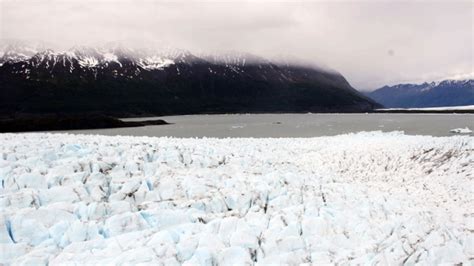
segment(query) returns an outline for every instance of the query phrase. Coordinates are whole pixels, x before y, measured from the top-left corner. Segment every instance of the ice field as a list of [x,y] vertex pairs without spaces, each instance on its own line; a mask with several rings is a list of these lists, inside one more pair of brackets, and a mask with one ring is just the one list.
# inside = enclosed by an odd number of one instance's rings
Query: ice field
[[274,139],[266,138],[193,139],[55,134],[40,133],[20,134],[0,134],[0,210],[0,264],[116,264],[159,263],[165,265],[236,265],[299,264],[408,264],[473,263],[474,257],[474,136],[437,137],[405,135],[401,133],[366,132],[331,137]]

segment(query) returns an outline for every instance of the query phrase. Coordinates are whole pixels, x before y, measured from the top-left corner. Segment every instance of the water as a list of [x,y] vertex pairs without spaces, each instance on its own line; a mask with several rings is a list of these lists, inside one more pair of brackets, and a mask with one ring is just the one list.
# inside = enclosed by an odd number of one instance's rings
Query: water
[[233,114],[231,115],[191,115],[122,119],[128,121],[135,121],[153,119],[163,119],[172,124],[168,125],[107,129],[62,131],[71,133],[113,135],[150,136],[199,137],[305,137],[328,136],[363,131],[403,131],[407,134],[416,135],[451,136],[456,134],[450,133],[450,129],[468,127],[474,131],[474,115],[470,114]]

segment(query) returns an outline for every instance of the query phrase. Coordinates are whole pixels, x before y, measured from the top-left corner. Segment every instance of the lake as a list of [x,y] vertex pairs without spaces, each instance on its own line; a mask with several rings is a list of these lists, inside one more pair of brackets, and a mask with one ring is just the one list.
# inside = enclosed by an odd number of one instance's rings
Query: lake
[[62,131],[70,133],[112,135],[149,136],[198,137],[303,137],[329,136],[362,131],[403,131],[407,134],[416,135],[450,136],[455,134],[448,132],[452,129],[468,127],[473,131],[474,127],[474,115],[470,114],[388,114],[383,114],[240,114],[218,115],[193,115],[133,118],[122,119],[128,121],[134,121],[154,119],[163,119],[172,124],[168,125],[107,129]]

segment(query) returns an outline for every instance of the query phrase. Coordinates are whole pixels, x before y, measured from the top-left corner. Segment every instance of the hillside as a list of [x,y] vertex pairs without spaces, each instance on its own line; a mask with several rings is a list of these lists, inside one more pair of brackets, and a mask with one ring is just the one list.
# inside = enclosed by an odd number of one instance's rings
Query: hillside
[[276,63],[250,54],[237,54],[205,56],[197,56],[187,51],[177,49],[145,50],[137,50],[118,45],[98,48],[78,46],[66,51],[57,51],[42,48],[38,49],[20,46],[5,47],[0,60],[0,82],[2,89],[0,93],[0,113],[9,114],[16,112],[37,113],[66,112],[101,112],[120,115],[153,114],[223,113],[230,112],[321,112],[342,111],[351,112],[368,111],[379,105],[353,89],[341,74],[303,65]]
[[474,80],[470,79],[467,80],[446,80],[438,82],[425,83],[421,84],[401,84],[393,86],[385,86],[372,92],[367,93],[368,96],[388,108],[414,108],[427,107],[450,106],[474,105]]

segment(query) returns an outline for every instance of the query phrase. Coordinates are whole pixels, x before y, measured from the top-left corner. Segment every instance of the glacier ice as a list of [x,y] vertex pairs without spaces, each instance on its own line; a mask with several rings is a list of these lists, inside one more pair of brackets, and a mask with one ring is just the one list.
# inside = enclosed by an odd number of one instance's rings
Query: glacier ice
[[17,134],[0,134],[0,249],[0,264],[115,264],[160,263],[166,265],[225,265],[229,264],[252,265],[316,263],[321,264],[441,264],[472,263],[474,242],[473,201],[474,138],[470,136],[437,137],[423,136],[408,136],[401,133],[366,132],[331,137],[264,139],[193,139],[79,135],[39,133]]

